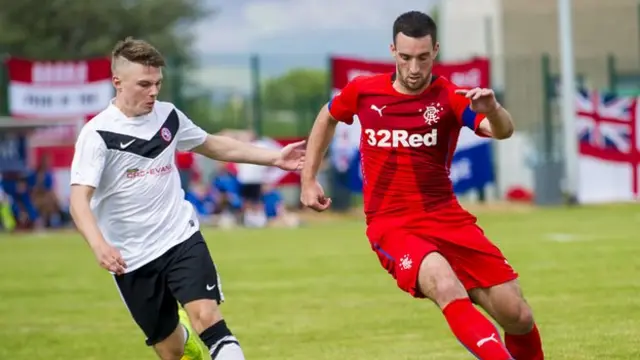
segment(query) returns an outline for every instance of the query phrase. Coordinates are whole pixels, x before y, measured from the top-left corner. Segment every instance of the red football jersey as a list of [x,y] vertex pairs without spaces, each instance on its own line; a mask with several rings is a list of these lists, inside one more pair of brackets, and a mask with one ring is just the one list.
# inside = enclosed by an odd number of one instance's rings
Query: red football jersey
[[368,223],[376,217],[399,217],[438,210],[448,204],[457,203],[449,175],[452,160],[462,125],[476,131],[484,116],[476,114],[469,107],[470,101],[462,95],[455,94],[456,86],[443,77],[434,77],[430,85],[419,95],[402,94],[393,88],[394,73],[354,78],[329,103],[329,112],[337,120],[351,125],[354,115],[358,117],[361,127],[360,152],[364,186],[363,190],[365,210]]

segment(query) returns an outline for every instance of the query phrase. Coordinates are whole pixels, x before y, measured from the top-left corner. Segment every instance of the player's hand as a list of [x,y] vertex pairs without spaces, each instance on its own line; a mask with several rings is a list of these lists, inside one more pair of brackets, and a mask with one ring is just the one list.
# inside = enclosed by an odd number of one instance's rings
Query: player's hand
[[494,112],[500,108],[499,104],[492,89],[482,88],[475,88],[471,90],[456,90],[455,93],[464,96],[469,99],[471,103],[470,106],[471,110],[477,113],[486,114],[484,115]]
[[300,141],[298,142],[292,143],[286,146],[280,151],[280,155],[278,159],[274,162],[274,166],[276,166],[284,170],[291,171],[298,171],[302,169],[304,164],[306,151],[304,147],[306,141]]
[[127,267],[119,251],[115,248],[105,242],[103,242],[96,246],[93,250],[97,260],[100,266],[105,269],[118,275],[124,274]]
[[301,190],[301,201],[304,206],[312,209],[319,212],[326,210],[330,207],[331,203],[331,199],[326,197],[323,188],[317,181],[313,181],[309,183],[303,183]]

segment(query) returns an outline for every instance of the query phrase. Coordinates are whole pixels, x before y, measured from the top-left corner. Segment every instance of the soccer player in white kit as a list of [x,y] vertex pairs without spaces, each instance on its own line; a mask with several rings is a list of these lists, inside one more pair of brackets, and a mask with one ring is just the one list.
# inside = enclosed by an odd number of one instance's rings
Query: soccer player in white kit
[[[200,231],[197,216],[192,206],[185,200],[175,162],[175,152],[190,150],[216,160],[274,166],[287,170],[301,170],[304,160],[303,142],[292,144],[279,151],[267,150],[226,137],[207,134],[171,103],[156,101],[162,82],[163,57],[154,47],[145,41],[128,38],[115,46],[112,55],[113,84],[117,94],[108,107],[83,126],[77,141],[71,172],[71,214],[78,229],[90,246],[101,266],[112,273],[122,298],[134,319],[146,336],[146,343],[154,348],[159,357],[164,360],[194,359],[243,360],[244,356],[238,342],[223,319],[218,306],[224,299],[217,271]],[[191,322],[179,318],[178,303],[182,304]]]

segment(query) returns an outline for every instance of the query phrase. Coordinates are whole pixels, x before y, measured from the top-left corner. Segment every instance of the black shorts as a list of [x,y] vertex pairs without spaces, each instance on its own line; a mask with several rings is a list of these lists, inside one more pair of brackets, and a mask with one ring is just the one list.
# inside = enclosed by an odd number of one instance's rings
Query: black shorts
[[175,246],[158,258],[136,270],[119,276],[114,276],[121,296],[132,316],[147,337],[146,345],[153,345],[167,338],[176,328],[178,324],[178,302],[183,305],[195,300],[206,299],[216,300],[220,304],[224,299],[218,274],[216,268],[200,231],[198,231],[187,240]]
[[262,184],[250,184],[240,184],[240,194],[243,199],[252,202],[260,202],[262,197]]

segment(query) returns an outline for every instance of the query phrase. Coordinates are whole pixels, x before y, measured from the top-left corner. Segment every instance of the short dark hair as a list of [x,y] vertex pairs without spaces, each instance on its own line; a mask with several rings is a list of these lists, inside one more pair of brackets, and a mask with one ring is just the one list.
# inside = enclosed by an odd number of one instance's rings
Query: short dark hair
[[393,25],[393,42],[395,43],[398,34],[400,33],[413,38],[421,38],[430,35],[434,44],[437,42],[437,23],[428,15],[419,11],[410,11],[404,13],[397,17]]
[[123,59],[135,63],[153,67],[165,67],[165,60],[160,52],[153,46],[149,43],[143,40],[127,37],[126,39],[118,42],[115,46],[112,52],[112,68],[118,60]]

